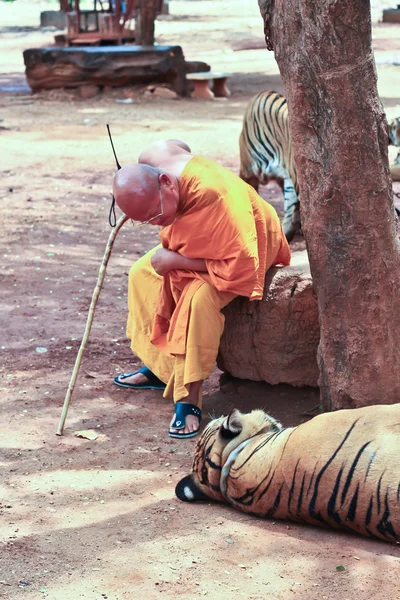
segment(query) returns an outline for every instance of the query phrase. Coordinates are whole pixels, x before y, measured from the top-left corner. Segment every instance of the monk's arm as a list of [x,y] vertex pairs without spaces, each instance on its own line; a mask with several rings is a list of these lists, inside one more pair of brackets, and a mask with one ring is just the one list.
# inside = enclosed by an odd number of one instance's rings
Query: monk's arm
[[158,274],[163,276],[172,270],[188,270],[202,272],[206,272],[207,269],[205,260],[200,258],[189,258],[185,257],[178,252],[171,251],[164,248],[160,248],[151,256],[151,263],[154,269]]
[[189,270],[201,272],[207,271],[206,263],[204,259],[196,258],[188,258],[183,256],[177,252],[173,256],[174,265],[175,263],[174,269]]

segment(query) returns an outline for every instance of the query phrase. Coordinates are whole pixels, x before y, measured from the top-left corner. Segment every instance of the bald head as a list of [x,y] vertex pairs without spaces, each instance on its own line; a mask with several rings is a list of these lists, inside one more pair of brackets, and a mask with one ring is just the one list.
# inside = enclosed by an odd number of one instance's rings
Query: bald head
[[178,148],[180,148],[186,152],[191,153],[191,150],[189,146],[183,141],[176,139],[170,139],[166,141],[166,144],[170,144],[175,146]]
[[176,157],[184,155],[190,156],[191,151],[189,146],[184,142],[180,140],[171,139],[164,141],[158,141],[151,144],[145,148],[139,156],[138,163],[145,164],[155,167],[155,168],[174,160]]
[[117,205],[128,216],[132,219],[138,221],[144,221],[155,215],[159,207],[159,180],[160,170],[144,164],[133,164],[122,167],[116,174],[113,181],[113,191]]

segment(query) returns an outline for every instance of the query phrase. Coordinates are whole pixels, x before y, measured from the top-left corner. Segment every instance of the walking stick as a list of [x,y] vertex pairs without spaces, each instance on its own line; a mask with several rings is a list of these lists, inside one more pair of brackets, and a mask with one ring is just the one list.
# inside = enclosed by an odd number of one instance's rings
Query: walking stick
[[[77,356],[65,398],[59,425],[55,435],[62,436],[67,415],[70,401],[78,374],[83,355],[90,332],[97,303],[104,279],[108,262],[110,257],[114,242],[119,231],[123,225],[129,218],[125,215],[121,216],[116,222],[115,211],[115,198],[113,197],[109,217],[109,222],[112,228],[107,244],[101,265],[99,271],[97,282],[93,294],[84,333]],[[116,156],[110,133],[109,126],[107,125],[108,132],[116,162],[118,171],[121,167]],[[110,220],[113,216],[113,222]]]

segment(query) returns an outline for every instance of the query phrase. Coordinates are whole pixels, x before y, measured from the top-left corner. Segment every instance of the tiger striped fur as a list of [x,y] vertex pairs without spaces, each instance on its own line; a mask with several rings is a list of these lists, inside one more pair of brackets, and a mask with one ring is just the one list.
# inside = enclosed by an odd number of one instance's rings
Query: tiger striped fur
[[227,503],[240,510],[265,518],[284,519],[336,528],[391,542],[400,542],[400,468],[398,463],[400,451],[400,404],[382,405],[322,414],[296,427],[286,429],[260,409],[244,415],[235,409],[229,416],[213,420],[206,428],[196,446],[192,473],[180,481],[176,487],[176,495],[183,501],[209,500],[210,498]]
[[282,187],[284,196],[284,217],[282,227],[289,242],[300,228],[299,190],[289,131],[288,111],[286,99],[278,93],[271,91],[266,91],[258,94],[250,100],[245,112],[242,129],[239,140],[240,156],[240,177],[257,190],[260,183],[265,184],[272,179],[276,179]]
[[388,125],[389,127],[389,144],[394,145],[392,146],[399,147],[400,145],[400,118],[398,117],[391,120]]

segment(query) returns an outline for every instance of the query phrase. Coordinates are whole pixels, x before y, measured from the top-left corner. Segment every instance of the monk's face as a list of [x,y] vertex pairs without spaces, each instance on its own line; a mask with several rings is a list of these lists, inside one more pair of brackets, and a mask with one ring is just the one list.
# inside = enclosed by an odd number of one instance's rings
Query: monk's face
[[166,174],[161,174],[159,177],[159,196],[158,209],[155,214],[154,218],[150,218],[150,224],[163,226],[170,225],[174,220],[176,216],[179,203],[179,181],[172,177]]

